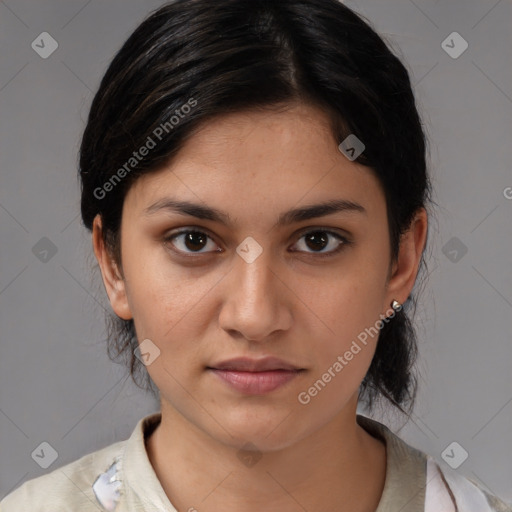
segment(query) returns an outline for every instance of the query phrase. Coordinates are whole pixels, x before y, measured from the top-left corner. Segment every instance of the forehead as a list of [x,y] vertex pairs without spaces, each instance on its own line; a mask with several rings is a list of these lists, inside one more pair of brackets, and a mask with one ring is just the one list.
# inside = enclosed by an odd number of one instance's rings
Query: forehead
[[279,111],[233,113],[210,120],[189,137],[171,163],[138,179],[129,191],[125,201],[138,210],[167,196],[178,197],[196,202],[205,202],[220,209],[252,208],[255,214],[274,207],[283,202],[290,207],[298,204],[339,198],[366,203],[370,209],[384,200],[380,185],[372,170],[349,160],[340,152],[331,130],[327,114],[314,107],[302,105]]

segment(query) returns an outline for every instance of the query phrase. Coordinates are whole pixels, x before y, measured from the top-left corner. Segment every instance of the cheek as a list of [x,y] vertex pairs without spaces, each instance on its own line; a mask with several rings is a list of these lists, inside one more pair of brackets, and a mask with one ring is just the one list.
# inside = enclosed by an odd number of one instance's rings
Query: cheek
[[[314,322],[315,326],[311,331],[315,341],[315,351],[316,363],[312,380],[321,379],[326,372],[330,372],[323,380],[330,380],[329,388],[339,395],[341,388],[354,392],[366,373],[374,354],[381,324],[382,302],[384,297],[386,270],[385,261],[374,261],[376,259],[361,255],[352,259],[350,264],[345,266],[336,277],[325,281],[322,286],[304,287],[302,292],[307,298],[306,302],[317,315],[308,314],[309,322]],[[331,377],[334,372],[336,378]]]
[[176,337],[175,333],[197,325],[189,319],[194,315],[196,308],[206,296],[215,283],[213,276],[204,276],[200,278],[191,270],[171,263],[169,258],[163,249],[152,247],[127,253],[123,265],[127,279],[127,293],[139,339],[144,338],[154,339],[156,344],[170,343]]
[[327,421],[347,404],[356,393],[373,359],[379,332],[380,296],[376,292],[370,276],[355,280],[351,278],[340,279],[333,288],[327,288],[323,294],[318,294],[313,304],[322,311],[325,324],[316,337],[313,330],[314,344],[314,366],[311,370],[310,375],[301,388],[297,397],[299,403],[305,407],[304,411],[323,421]]
[[346,341],[355,337],[364,329],[374,325],[382,312],[382,305],[385,293],[386,268],[384,264],[362,254],[356,254],[347,265],[341,267],[322,282],[310,283],[303,287],[301,293],[306,299],[305,301],[323,322],[322,332],[331,334],[334,339]]

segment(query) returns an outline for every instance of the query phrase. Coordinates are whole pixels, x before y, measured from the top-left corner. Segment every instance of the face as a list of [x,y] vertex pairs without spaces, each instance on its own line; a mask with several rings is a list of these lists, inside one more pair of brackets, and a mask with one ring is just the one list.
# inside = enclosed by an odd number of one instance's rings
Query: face
[[[124,201],[121,230],[122,280],[109,281],[107,266],[102,262],[105,283],[114,311],[124,319],[133,318],[139,342],[150,339],[148,371],[160,391],[162,406],[174,411],[191,424],[224,444],[241,447],[248,438],[261,449],[273,450],[293,444],[355,408],[359,386],[371,362],[377,338],[375,330],[384,315],[389,316],[391,299],[405,301],[412,287],[420,251],[411,243],[400,272],[391,264],[387,213],[383,191],[372,170],[348,160],[338,149],[323,112],[307,106],[297,106],[282,113],[232,113],[207,124],[189,140],[172,164],[135,181]],[[263,372],[259,375],[215,370],[222,361],[242,357],[258,360],[268,356],[278,358],[301,371]],[[335,202],[340,208],[310,210],[311,206]],[[199,207],[179,208],[178,202],[188,202]]]

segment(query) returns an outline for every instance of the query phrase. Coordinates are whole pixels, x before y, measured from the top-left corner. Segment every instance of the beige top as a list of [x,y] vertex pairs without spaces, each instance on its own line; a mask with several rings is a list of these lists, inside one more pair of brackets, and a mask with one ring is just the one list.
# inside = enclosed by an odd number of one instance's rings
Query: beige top
[[[161,414],[157,413],[141,419],[128,440],[121,441],[89,454],[71,463],[40,477],[27,481],[0,502],[0,512],[62,512],[74,511],[89,512],[104,511],[127,512],[158,511],[177,512],[166,495],[154,471],[146,451],[145,440],[160,422]],[[367,432],[385,442],[387,459],[385,484],[377,512],[512,512],[512,507],[483,491],[475,484],[446,467],[442,469],[432,458],[405,443],[385,426],[377,421],[358,415],[356,420]],[[193,503],[187,512],[195,512]]]

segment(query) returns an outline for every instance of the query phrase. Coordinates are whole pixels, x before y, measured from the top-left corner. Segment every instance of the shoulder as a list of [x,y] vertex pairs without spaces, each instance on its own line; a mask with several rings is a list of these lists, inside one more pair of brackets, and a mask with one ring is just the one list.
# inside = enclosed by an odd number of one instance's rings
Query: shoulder
[[393,432],[386,426],[370,418],[358,415],[357,420],[360,425],[373,435],[386,441],[387,453],[386,481],[379,510],[406,510],[428,512],[512,512],[512,504],[505,502],[481,488],[477,483],[457,472],[444,463],[439,464],[432,456],[421,451],[407,443]]
[[0,512],[18,512],[22,511],[41,512],[56,512],[72,510],[79,510],[84,512],[91,511],[97,512],[100,508],[92,487],[98,475],[104,472],[122,455],[126,441],[120,441],[104,448],[88,454],[73,462],[56,469],[49,473],[27,481],[0,501]]
[[441,467],[431,456],[427,456],[427,474],[425,498],[425,512],[503,512],[512,512],[512,505],[504,502],[497,497],[486,492],[475,482],[465,477],[448,467]]

